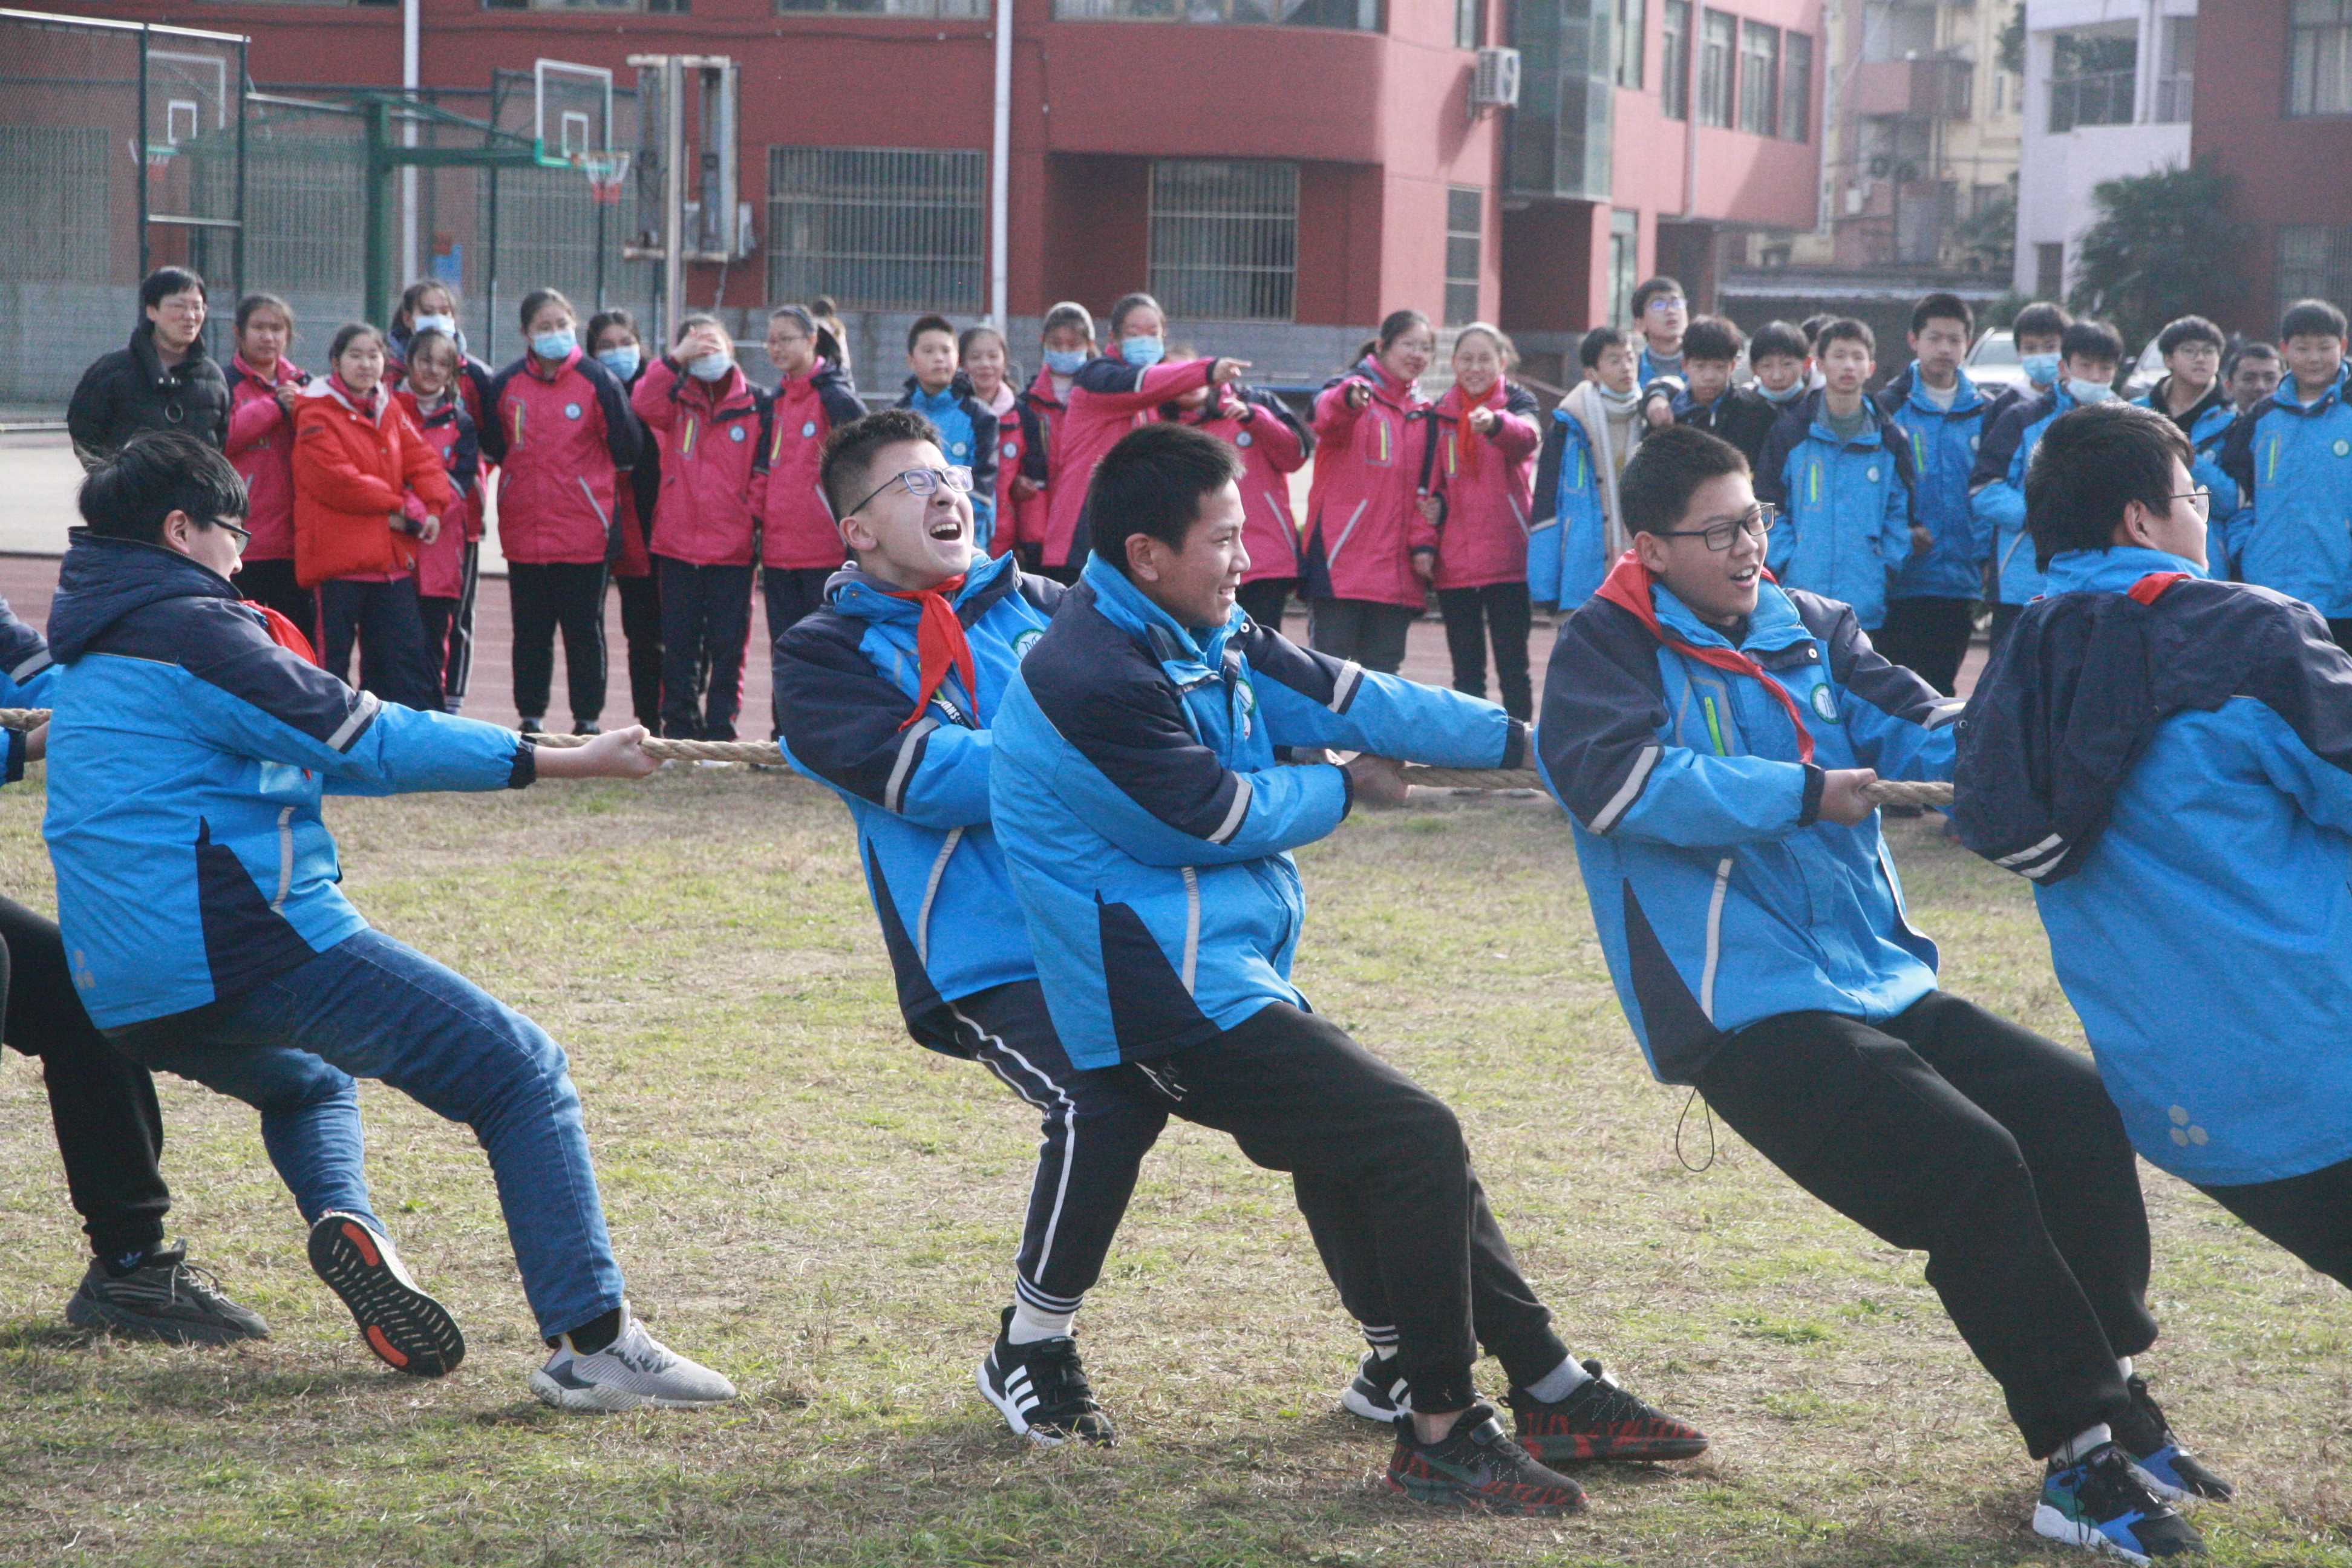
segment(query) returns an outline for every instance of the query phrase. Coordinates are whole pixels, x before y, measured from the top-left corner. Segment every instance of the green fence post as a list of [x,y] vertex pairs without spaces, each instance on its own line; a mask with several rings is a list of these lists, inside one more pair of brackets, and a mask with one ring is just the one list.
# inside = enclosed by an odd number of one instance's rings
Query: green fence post
[[366,110],[365,236],[364,299],[361,319],[388,324],[393,290],[392,266],[391,205],[386,186],[391,172],[387,153],[389,142],[389,116],[386,104],[380,100],[368,102]]

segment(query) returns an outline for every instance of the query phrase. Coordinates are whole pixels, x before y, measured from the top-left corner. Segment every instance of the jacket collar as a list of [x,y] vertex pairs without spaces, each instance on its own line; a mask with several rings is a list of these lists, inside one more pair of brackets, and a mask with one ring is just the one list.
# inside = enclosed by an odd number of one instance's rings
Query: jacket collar
[[2226,394],[2219,376],[2202,397],[2182,415],[2177,416],[2171,414],[2168,399],[2172,377],[2168,374],[2158,381],[2145,396],[2135,400],[2139,405],[2150,408],[2173,419],[2185,431],[2190,430],[2206,417],[2210,411],[2224,404]]
[[207,357],[205,342],[200,332],[177,365],[167,368],[163,365],[154,341],[154,322],[142,319],[135,329],[130,341],[130,351],[147,380],[159,385],[169,386],[189,378],[196,366]]
[[235,374],[270,386],[301,383],[308,378],[283,355],[275,363],[272,375],[266,376],[244,359],[241,353],[233,355],[229,367]]
[[[913,624],[919,618],[919,602],[897,596],[906,591],[851,563],[831,575],[824,585],[824,598],[837,612],[868,621]],[[968,569],[963,585],[952,598],[960,619],[969,626],[997,602],[1017,589],[1021,574],[1011,553],[997,558],[983,557]]]
[[1374,395],[1400,409],[1410,409],[1421,399],[1416,383],[1400,380],[1386,370],[1376,355],[1367,355],[1354,366],[1349,374],[1368,380],[1371,384]]
[[2304,405],[2291,373],[2283,381],[2279,391],[2273,395],[2272,403],[2289,413],[2315,416],[2326,411],[2336,403],[2346,401],[2347,378],[2352,378],[2352,362],[2347,362],[2339,371],[2335,381],[2315,403]]
[[706,383],[681,371],[673,377],[670,395],[674,401],[705,404],[713,414],[753,406],[754,401],[750,382],[739,365],[730,366],[728,379],[719,384]]
[[526,348],[522,360],[525,374],[546,384],[552,384],[580,363],[586,356],[583,350],[576,345],[551,374],[541,370],[542,362],[537,354]]
[[1060,409],[1066,407],[1064,401],[1055,395],[1051,369],[1042,367],[1028,387],[1025,395],[1034,404],[1043,407]]
[[2142,579],[2152,574],[2201,574],[2192,562],[2171,553],[2136,546],[2117,546],[2104,550],[2081,550],[2063,552],[2053,557],[2045,574],[2045,591],[2051,595],[2073,592],[2127,592]]
[[1149,648],[1160,663],[1193,666],[1211,670],[1220,668],[1228,638],[1247,618],[1237,604],[1223,626],[1197,630],[1184,627],[1136,588],[1127,577],[1097,556],[1092,556],[1082,572],[1082,582],[1092,588],[1097,608],[1108,620]]
[[1810,638],[1794,606],[1767,573],[1759,585],[1759,601],[1740,646],[1736,649],[1720,631],[1700,620],[1684,603],[1659,584],[1631,549],[1620,558],[1596,595],[1632,613],[1663,645],[1704,665],[1755,679],[1786,713],[1797,736],[1799,761],[1811,763],[1814,742],[1795,700],[1751,655],[1756,652],[1775,652]]
[[306,399],[327,399],[354,416],[373,423],[380,421],[390,401],[390,395],[383,381],[380,381],[363,406],[355,402],[338,376],[331,373],[313,379],[303,386],[299,395]]
[[1831,445],[1851,449],[1884,446],[1885,411],[1867,395],[1863,395],[1860,411],[1865,417],[1865,430],[1852,438],[1843,437],[1828,425],[1826,393],[1824,389],[1811,395],[1809,431],[1811,437]]
[[1898,395],[1887,400],[1891,407],[1908,405],[1924,414],[1937,416],[1959,416],[1975,412],[1985,400],[1978,387],[1963,368],[1956,371],[1956,386],[1949,408],[1939,407],[1927,398],[1915,362],[1905,369],[1888,390]]
[[916,377],[909,375],[902,384],[910,407],[919,410],[949,410],[975,396],[968,374],[960,369],[948,386],[936,394],[924,392]]
[[70,529],[68,550],[62,564],[47,627],[52,653],[69,663],[110,627],[139,610],[165,600],[193,597],[238,601],[240,596],[230,581],[193,560],[161,545],[94,534],[85,527]]

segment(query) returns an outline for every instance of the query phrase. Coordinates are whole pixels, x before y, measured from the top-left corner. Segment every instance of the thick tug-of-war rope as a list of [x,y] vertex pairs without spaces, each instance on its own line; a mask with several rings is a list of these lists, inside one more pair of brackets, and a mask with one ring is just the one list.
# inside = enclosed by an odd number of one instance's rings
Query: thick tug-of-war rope
[[[735,763],[781,767],[783,763],[774,742],[693,741],[648,737],[642,744],[646,754],[659,760]],[[1433,788],[1502,790],[1540,790],[1540,780],[1534,770],[1457,769],[1408,763],[1403,771],[1407,784]],[[1880,806],[1941,807],[1950,805],[1954,795],[1949,783],[1879,780],[1864,789],[1865,796]],[[0,728],[22,731],[34,729],[49,721],[49,710],[36,709],[0,709]],[[532,736],[538,745],[564,748],[584,745],[590,737],[545,733]]]

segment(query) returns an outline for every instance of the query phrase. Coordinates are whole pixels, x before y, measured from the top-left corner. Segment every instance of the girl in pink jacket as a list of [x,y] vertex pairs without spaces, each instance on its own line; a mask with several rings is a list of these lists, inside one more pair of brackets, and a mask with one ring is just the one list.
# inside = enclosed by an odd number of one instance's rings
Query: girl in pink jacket
[[1435,334],[1423,312],[1404,309],[1390,314],[1352,370],[1327,384],[1315,403],[1312,430],[1319,450],[1310,490],[1306,581],[1311,647],[1374,671],[1393,674],[1402,667],[1409,628],[1425,606],[1438,544],[1437,531],[1423,509],[1433,409],[1416,384],[1435,355]]
[[237,348],[226,373],[232,409],[224,451],[247,486],[247,526],[251,533],[236,585],[246,598],[286,616],[316,647],[320,637],[315,592],[297,583],[294,563],[292,447],[295,397],[310,378],[285,357],[295,334],[294,312],[281,297],[258,291],[241,299],[234,319]]
[[1540,443],[1538,403],[1531,394],[1506,379],[1516,360],[1515,349],[1500,330],[1481,321],[1461,329],[1451,361],[1455,384],[1435,404],[1432,454],[1434,480],[1423,509],[1439,529],[1435,584],[1452,659],[1454,689],[1482,699],[1486,694],[1486,642],[1491,637],[1501,702],[1514,718],[1532,718],[1528,653],[1531,616],[1526,562],[1534,467]]
[[1236,600],[1255,622],[1278,631],[1289,596],[1300,582],[1303,567],[1289,476],[1306,464],[1314,444],[1294,414],[1272,392],[1244,386],[1190,392],[1165,411],[1167,417],[1194,424],[1234,447],[1242,458],[1244,472],[1239,483],[1245,516],[1243,543],[1250,560]]

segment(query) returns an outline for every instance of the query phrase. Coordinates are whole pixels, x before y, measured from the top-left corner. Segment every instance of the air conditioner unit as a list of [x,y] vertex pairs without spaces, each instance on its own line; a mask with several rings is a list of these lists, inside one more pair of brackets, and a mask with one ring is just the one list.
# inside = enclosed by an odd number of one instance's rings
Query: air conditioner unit
[[1521,56],[1517,48],[1492,47],[1476,49],[1475,74],[1470,93],[1473,109],[1516,108],[1520,97]]

